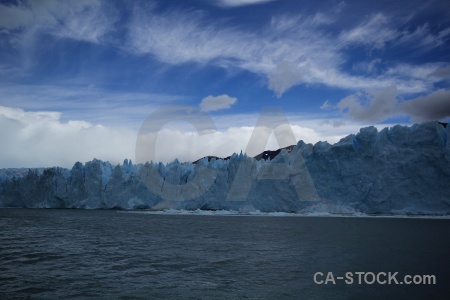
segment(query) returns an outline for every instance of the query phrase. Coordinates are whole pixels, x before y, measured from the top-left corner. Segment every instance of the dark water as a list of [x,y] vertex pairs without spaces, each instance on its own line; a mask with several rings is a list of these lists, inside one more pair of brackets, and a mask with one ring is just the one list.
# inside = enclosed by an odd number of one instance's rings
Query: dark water
[[[112,211],[21,209],[0,209],[0,298],[65,299],[79,298],[86,299],[158,299],[162,298],[181,299],[377,299],[450,299],[450,219],[346,218],[314,217],[223,216],[167,215],[141,214]],[[399,280],[405,275],[427,274],[436,275],[437,285],[414,285],[346,284],[342,281],[325,285],[314,284],[313,275],[317,272],[332,272],[337,276],[343,276],[347,272],[399,272]]]

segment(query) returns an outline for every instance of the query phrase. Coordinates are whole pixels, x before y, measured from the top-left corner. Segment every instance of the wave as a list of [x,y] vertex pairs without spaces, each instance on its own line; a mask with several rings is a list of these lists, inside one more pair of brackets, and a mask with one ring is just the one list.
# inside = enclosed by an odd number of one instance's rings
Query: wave
[[282,212],[262,212],[258,210],[247,212],[243,212],[228,210],[204,210],[196,209],[198,210],[170,209],[166,209],[164,210],[119,210],[116,212],[123,213],[145,214],[156,215],[185,215],[208,216],[256,216],[279,217],[336,217],[343,218],[341,217],[358,218],[395,218],[418,219],[450,219],[450,215],[377,215],[360,213],[336,214],[325,212],[294,213]]

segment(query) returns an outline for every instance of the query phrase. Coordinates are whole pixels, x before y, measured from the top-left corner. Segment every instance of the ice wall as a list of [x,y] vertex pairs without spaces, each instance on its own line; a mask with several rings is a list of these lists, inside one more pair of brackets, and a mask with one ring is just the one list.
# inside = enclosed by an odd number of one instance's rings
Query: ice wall
[[166,165],[159,163],[147,163],[143,165],[136,165],[127,160],[116,166],[96,159],[83,165],[77,162],[72,169],[52,168],[15,173],[10,170],[0,172],[0,207],[64,208],[82,208],[163,209],[167,208],[184,209],[225,209],[247,211],[319,212],[342,213],[445,214],[450,214],[450,144],[448,140],[450,126],[444,127],[437,122],[428,122],[408,127],[399,125],[379,131],[374,127],[363,128],[355,135],[350,135],[333,145],[323,142],[312,145],[300,141],[290,152],[283,150],[272,160],[258,160],[242,154],[233,154],[228,160],[205,158],[194,164],[175,161]]

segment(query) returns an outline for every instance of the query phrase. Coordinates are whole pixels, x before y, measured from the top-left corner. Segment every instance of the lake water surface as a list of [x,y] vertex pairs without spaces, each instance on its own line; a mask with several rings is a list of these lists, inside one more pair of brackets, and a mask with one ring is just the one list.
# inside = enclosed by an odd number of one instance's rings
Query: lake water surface
[[[134,213],[110,210],[5,209],[0,209],[0,299],[22,298],[41,299],[159,299],[163,298],[178,299],[381,299],[450,299],[450,219],[399,218],[319,217],[236,216],[232,215],[183,215]],[[342,280],[336,280],[336,284],[315,284],[313,279],[316,272],[333,272],[333,276],[344,276],[346,272],[398,272],[397,278],[400,282],[405,275],[435,275],[436,285],[358,284],[356,274],[354,284],[347,284]]]

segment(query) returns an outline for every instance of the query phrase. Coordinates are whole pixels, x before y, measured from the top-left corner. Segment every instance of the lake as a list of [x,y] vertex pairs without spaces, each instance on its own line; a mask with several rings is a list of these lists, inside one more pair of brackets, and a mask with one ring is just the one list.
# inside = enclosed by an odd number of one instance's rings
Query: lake
[[[450,219],[367,217],[331,217],[171,214],[106,210],[30,209],[0,209],[0,299],[22,298],[41,299],[238,299],[381,299],[448,299],[450,292]],[[372,280],[372,273],[387,282],[389,272],[399,272],[395,279],[401,283],[405,275],[434,275],[437,284],[411,284],[365,283]],[[353,284],[335,278],[345,276],[348,271],[352,274]],[[365,279],[358,285],[358,275]],[[334,278],[335,284],[330,279],[329,271]],[[355,272],[366,272],[360,276]]]

